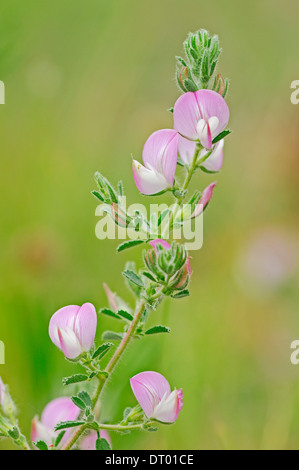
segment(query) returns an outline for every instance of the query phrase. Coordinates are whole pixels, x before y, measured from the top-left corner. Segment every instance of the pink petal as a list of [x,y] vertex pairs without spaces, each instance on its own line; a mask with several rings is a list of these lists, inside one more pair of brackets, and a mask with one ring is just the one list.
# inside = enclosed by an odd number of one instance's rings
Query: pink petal
[[94,307],[91,303],[86,303],[81,307],[74,305],[64,307],[55,312],[50,321],[49,328],[49,335],[53,343],[60,349],[61,349],[68,358],[73,359],[83,352],[90,350],[93,344],[96,331],[97,321],[97,315]]
[[5,395],[5,386],[0,376],[0,407],[4,405]]
[[69,421],[76,420],[80,412],[79,407],[75,406],[71,399],[67,397],[60,397],[49,402],[42,412],[41,419],[42,424],[49,428],[49,429],[53,430],[58,423],[62,421]]
[[[74,405],[71,399],[67,397],[62,397],[53,400],[46,406],[42,414],[40,423],[37,417],[34,418],[32,422],[31,433],[31,438],[33,442],[37,442],[39,440],[44,440],[48,445],[52,444],[53,439],[58,435],[54,432],[55,426],[62,421],[72,421],[78,418],[80,411],[78,407]],[[65,434],[62,440],[62,444],[66,442],[72,432],[71,428]]]
[[203,162],[200,166],[204,168],[210,172],[218,172],[222,168],[223,162],[223,154],[224,140],[222,139],[216,144],[214,149],[210,156]]
[[[80,450],[96,450],[95,447],[96,442],[97,438],[97,432],[95,431],[91,431],[87,436],[83,438],[80,444]],[[100,438],[105,439],[109,444],[112,448],[112,444],[111,439],[107,431],[105,430],[101,430],[100,433]]]
[[192,140],[198,140],[197,124],[202,117],[198,105],[195,92],[187,92],[179,97],[174,106],[173,116],[174,120],[174,129],[178,131],[181,135],[187,137]]
[[31,441],[35,443],[41,440],[45,442],[48,446],[52,445],[54,441],[56,436],[54,431],[48,428],[44,425],[38,420],[38,416],[35,416],[33,420],[32,419],[31,430]]
[[[201,119],[208,121],[212,139],[225,129],[229,120],[229,109],[225,101],[221,95],[211,90],[201,90],[194,92],[189,92],[182,95],[175,104],[173,113],[174,119],[174,127],[181,135],[193,140],[198,140],[199,136],[198,135],[197,125]],[[214,119],[214,118],[218,118],[218,122]],[[207,134],[208,141],[210,140]]]
[[148,418],[152,416],[155,408],[165,395],[166,397],[171,394],[170,386],[168,382],[163,375],[156,372],[147,371],[138,374],[131,378],[130,381],[133,392],[137,400]]
[[180,136],[179,135],[178,146],[178,152],[180,156],[184,163],[189,165],[192,162],[196,147],[196,142],[184,138]]
[[146,168],[153,167],[157,172],[165,177],[171,187],[173,185],[177,161],[178,135],[176,131],[171,129],[164,129],[154,132],[147,140],[143,149],[143,161]]
[[79,310],[76,317],[74,328],[76,335],[79,339],[81,345],[84,351],[89,351],[93,345],[95,337],[97,325],[97,313],[94,306],[90,303],[85,303]]
[[165,249],[169,249],[171,246],[168,242],[163,239],[154,239],[156,240],[152,240],[148,243],[155,249],[158,244],[162,245]]
[[214,182],[212,183],[204,189],[201,197],[198,203],[192,216],[193,217],[195,217],[199,215],[210,201],[213,195],[214,187],[216,186],[217,182]]
[[60,329],[66,330],[68,327],[72,329],[75,319],[80,307],[76,305],[71,305],[62,308],[55,312],[50,321],[49,326],[49,335],[52,341],[57,347],[61,349],[60,341],[57,335],[57,328],[59,325]]

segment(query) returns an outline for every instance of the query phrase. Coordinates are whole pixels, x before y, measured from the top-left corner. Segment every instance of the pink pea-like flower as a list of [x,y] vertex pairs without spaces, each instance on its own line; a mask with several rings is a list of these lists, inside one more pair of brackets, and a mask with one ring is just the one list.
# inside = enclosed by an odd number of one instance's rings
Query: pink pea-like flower
[[95,308],[91,303],[85,303],[81,307],[74,305],[67,306],[60,309],[52,316],[49,326],[49,335],[52,341],[64,354],[68,359],[75,359],[81,354],[90,350],[94,342],[97,324],[97,316]]
[[195,92],[188,92],[182,95],[175,103],[173,112],[174,122],[174,129],[184,137],[192,141],[199,141],[207,149],[212,149],[212,140],[225,129],[229,120],[229,109],[225,101],[220,94],[211,90],[200,90]]
[[135,160],[133,160],[133,175],[135,183],[139,191],[146,195],[151,195],[156,194],[173,186],[177,161],[178,135],[176,131],[169,129],[163,129],[155,132],[149,137],[144,146],[142,155],[144,166]]
[[150,371],[146,371],[138,374],[131,378],[130,382],[134,395],[142,408],[147,418],[152,418],[165,423],[171,423],[175,422],[183,405],[183,394],[182,389],[172,391],[168,382],[164,376],[159,373]]
[[[53,400],[47,404],[42,413],[40,421],[36,415],[32,421],[31,432],[31,436],[32,442],[44,441],[48,446],[53,445],[58,434],[55,430],[56,425],[63,421],[72,421],[77,419],[80,412],[79,408],[75,406],[71,399],[67,397],[62,397]],[[67,430],[62,439],[61,444],[64,444],[68,439],[72,431],[71,429]]]
[[[222,168],[223,162],[223,153],[224,141],[223,139],[216,143],[214,148],[212,152],[209,156],[200,166],[209,172],[218,172]],[[185,164],[190,165],[192,162],[196,147],[196,142],[184,138],[180,136],[178,146],[178,151],[181,158]],[[198,158],[199,160],[206,156],[208,152],[208,149],[204,149],[199,152]]]
[[218,182],[214,182],[209,185],[203,190],[202,195],[196,207],[192,216],[193,217],[195,217],[199,215],[205,208],[212,198],[214,189],[217,183]]
[[[95,445],[96,445],[96,441],[98,437],[96,431],[91,431],[88,435],[83,438],[80,444],[80,450],[96,450]],[[105,440],[109,443],[110,447],[111,448],[112,448],[112,444],[111,439],[107,431],[105,430],[101,430],[100,433],[100,438]]]
[[3,408],[4,407],[5,399],[5,392],[6,394],[5,386],[0,376],[0,408]]

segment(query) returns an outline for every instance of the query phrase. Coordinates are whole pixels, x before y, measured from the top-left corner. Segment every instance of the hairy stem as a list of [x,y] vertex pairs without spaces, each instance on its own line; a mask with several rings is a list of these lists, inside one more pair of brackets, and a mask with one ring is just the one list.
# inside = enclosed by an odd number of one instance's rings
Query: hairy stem
[[[194,172],[196,168],[197,160],[199,153],[202,148],[200,145],[197,145],[193,158],[191,165],[188,170],[185,180],[181,189],[181,191],[185,192],[187,190],[191,180]],[[178,198],[172,210],[168,225],[166,226],[164,231],[163,232],[162,237],[166,234],[171,227],[173,223],[173,221],[177,213],[180,208],[185,196],[184,193],[182,196]]]
[[[100,429],[111,430],[121,431],[122,430],[135,430],[142,429],[143,427],[143,423],[130,425],[126,425],[116,424],[117,425],[109,424],[103,424],[99,423],[98,425]],[[147,425],[150,426],[154,424],[154,422],[148,422]]]

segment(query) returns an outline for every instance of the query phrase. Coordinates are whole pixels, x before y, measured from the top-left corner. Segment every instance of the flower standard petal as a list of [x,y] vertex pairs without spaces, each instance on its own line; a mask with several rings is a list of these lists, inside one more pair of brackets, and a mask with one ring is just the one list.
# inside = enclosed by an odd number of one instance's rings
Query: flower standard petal
[[76,316],[74,327],[74,330],[79,341],[84,351],[89,351],[93,345],[95,337],[97,325],[97,315],[95,307],[90,303],[85,303],[79,310]]
[[173,116],[174,122],[174,129],[180,133],[183,136],[195,141],[198,140],[197,124],[202,117],[198,105],[195,92],[187,92],[179,97],[174,106]]
[[75,405],[69,397],[60,397],[53,400],[47,404],[42,413],[41,418],[41,423],[50,429],[54,430],[55,426],[59,423],[63,421],[71,421],[76,420],[80,412],[79,408]]
[[74,305],[64,307],[55,312],[50,321],[49,326],[49,335],[52,341],[58,348],[62,350],[66,357],[70,359],[74,359],[80,355],[81,353],[89,351],[92,346],[95,336],[97,321],[96,312],[94,307],[91,303],[86,303],[81,307]]
[[156,170],[159,174],[163,175],[171,187],[173,185],[177,161],[178,135],[176,131],[172,129],[163,129],[155,132],[148,138],[144,146],[142,155],[144,164],[147,168],[151,167]]
[[[31,429],[31,438],[33,442],[37,442],[39,440],[44,440],[48,445],[52,445],[57,435],[55,431],[55,426],[62,421],[72,421],[77,419],[80,412],[79,408],[75,405],[69,397],[60,397],[49,402],[42,412],[41,420],[39,421],[37,416],[33,418]],[[70,428],[64,435],[61,442],[62,444],[67,441],[72,431]]]
[[200,140],[203,146],[207,148],[211,148],[213,138],[220,134],[224,130],[228,123],[229,119],[229,109],[225,101],[220,94],[211,90],[198,90],[200,91],[186,93],[179,98],[175,104],[173,113],[174,119],[174,128],[183,136],[193,140]]
[[57,325],[62,329],[72,328],[75,318],[80,308],[79,306],[75,305],[70,305],[60,309],[54,313],[50,320],[49,327],[49,335],[53,343],[59,348],[61,348],[60,342],[59,338],[57,334]]
[[130,383],[134,394],[137,400],[148,418],[150,418],[159,402],[165,395],[169,396],[171,392],[170,386],[168,382],[163,375],[156,372],[146,371],[136,375],[130,379]]

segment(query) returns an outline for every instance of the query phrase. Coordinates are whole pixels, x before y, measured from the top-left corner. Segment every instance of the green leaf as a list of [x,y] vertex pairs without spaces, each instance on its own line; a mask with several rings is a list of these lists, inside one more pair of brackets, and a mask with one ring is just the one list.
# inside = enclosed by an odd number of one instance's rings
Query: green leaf
[[19,430],[15,425],[12,429],[8,430],[8,434],[12,439],[16,440],[18,439],[20,435]]
[[147,330],[145,333],[147,335],[155,334],[160,333],[168,333],[170,332],[170,328],[161,325],[157,325]]
[[160,213],[158,220],[158,225],[157,223],[158,227],[159,227],[166,216],[169,212],[169,209],[166,209]]
[[127,270],[122,273],[124,277],[125,277],[131,282],[141,288],[144,286],[144,285],[141,278],[133,271],[129,270]]
[[103,357],[110,349],[113,345],[112,343],[105,343],[103,344],[97,348],[92,357],[92,359],[94,359],[98,357],[99,359]]
[[118,252],[118,253],[123,251],[129,248],[143,244],[145,241],[146,240],[135,239],[137,240],[132,240],[126,241],[122,243],[118,246],[116,251]]
[[76,383],[81,382],[88,380],[88,376],[84,374],[74,374],[76,375],[71,375],[73,376],[63,378],[62,383],[63,381],[63,385],[67,385]]
[[66,431],[61,431],[58,435],[55,441],[55,447],[57,447],[60,443],[65,434]]
[[102,438],[96,440],[96,450],[111,450],[110,446],[107,440]]
[[59,423],[55,426],[55,431],[59,431],[65,429],[71,428],[73,427],[77,427],[82,425],[85,424],[84,421],[63,421]]
[[112,310],[108,308],[102,308],[100,311],[100,313],[110,316],[117,319],[120,319],[118,315]]
[[102,336],[102,340],[120,341],[123,339],[123,335],[124,334],[111,331],[105,331]]
[[155,278],[154,278],[152,274],[147,271],[143,271],[142,274],[142,275],[146,277],[152,281],[155,282],[157,282]]
[[85,402],[80,399],[80,398],[76,396],[72,396],[74,397],[71,397],[72,402],[80,409],[83,410],[85,410],[86,406]]
[[93,192],[92,190],[92,194],[102,202],[104,202],[104,199],[99,192],[94,190]]
[[232,131],[230,130],[225,130],[222,132],[217,136],[213,139],[212,143],[214,144],[226,137],[228,135],[232,133]]
[[92,400],[89,394],[85,391],[82,391],[77,394],[77,395],[82,402],[87,406],[85,407],[92,408],[93,405]]
[[44,441],[41,440],[37,442],[36,441],[35,446],[40,450],[44,450],[44,451],[48,450],[48,446],[47,445]]
[[189,291],[186,289],[184,290],[183,290],[173,295],[171,295],[171,297],[176,299],[185,297],[190,295]]
[[121,317],[125,318],[127,320],[131,321],[133,320],[133,316],[128,312],[124,310],[120,309],[122,310],[118,310],[117,315],[119,315]]

